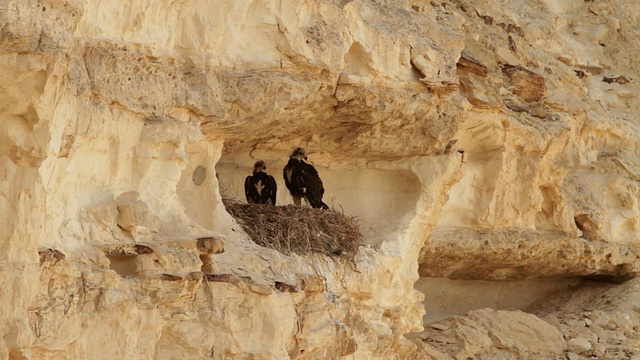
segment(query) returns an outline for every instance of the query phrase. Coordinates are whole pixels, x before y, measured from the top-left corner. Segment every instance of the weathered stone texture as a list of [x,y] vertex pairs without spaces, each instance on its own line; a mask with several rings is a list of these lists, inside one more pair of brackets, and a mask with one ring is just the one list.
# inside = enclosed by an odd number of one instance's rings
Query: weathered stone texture
[[[630,0],[610,2],[555,0],[519,1],[333,0],[329,1],[3,0],[0,4],[0,278],[5,282],[0,292],[0,359],[120,358],[137,359],[206,358],[222,359],[407,358],[566,356],[561,331],[530,314],[483,310],[472,312],[455,327],[456,346],[450,347],[408,339],[404,334],[423,331],[423,294],[412,287],[421,276],[474,280],[511,280],[573,276],[623,280],[638,274],[640,147],[637,92],[640,4]],[[257,158],[266,160],[272,173],[277,175],[292,147],[304,145],[325,182],[327,204],[361,219],[366,244],[351,260],[339,261],[318,257],[288,257],[253,244],[224,209],[221,196],[243,197],[242,182]],[[627,350],[576,332],[572,356],[619,354]],[[633,342],[637,316],[617,309],[608,324]],[[292,202],[281,181],[278,203]]]

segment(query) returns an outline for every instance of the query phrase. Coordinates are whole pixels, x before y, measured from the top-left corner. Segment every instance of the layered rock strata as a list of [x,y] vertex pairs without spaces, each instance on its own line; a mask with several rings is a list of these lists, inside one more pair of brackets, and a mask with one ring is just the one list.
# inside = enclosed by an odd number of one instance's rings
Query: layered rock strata
[[[420,1],[178,1],[8,0],[0,3],[0,262],[1,357],[13,359],[143,358],[405,358],[450,350],[425,348],[425,343],[404,335],[423,330],[423,294],[413,288],[420,276],[473,280],[523,280],[542,277],[593,276],[614,280],[631,278],[638,272],[638,135],[636,83],[639,5],[632,1]],[[222,195],[242,198],[241,183],[257,158],[265,160],[276,175],[293,146],[306,146],[327,187],[326,203],[361,219],[366,244],[351,261],[283,255],[253,244],[224,209]],[[486,349],[501,344],[534,357],[562,353],[568,346],[577,357],[603,350],[586,334],[570,344],[533,315],[482,310],[469,314],[467,327],[511,332],[498,323],[509,318],[536,325],[531,329],[553,347],[523,346],[499,334],[476,347],[468,337],[458,338],[460,349],[446,356],[492,353]],[[291,202],[280,181],[278,203]]]

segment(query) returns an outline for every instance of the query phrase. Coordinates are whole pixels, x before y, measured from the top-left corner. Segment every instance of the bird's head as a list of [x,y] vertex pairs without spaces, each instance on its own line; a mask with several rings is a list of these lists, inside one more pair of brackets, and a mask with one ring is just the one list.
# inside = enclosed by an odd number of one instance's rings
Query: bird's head
[[302,159],[307,160],[306,150],[302,147],[297,147],[292,153],[290,156],[292,158]]
[[267,167],[265,161],[260,160],[256,162],[254,166],[254,173],[262,171],[265,171]]

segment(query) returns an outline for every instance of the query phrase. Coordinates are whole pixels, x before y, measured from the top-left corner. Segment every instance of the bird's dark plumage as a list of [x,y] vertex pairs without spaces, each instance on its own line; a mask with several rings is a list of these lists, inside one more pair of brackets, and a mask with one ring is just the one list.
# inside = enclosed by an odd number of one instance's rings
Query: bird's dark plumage
[[314,208],[320,208],[327,209],[329,208],[322,200],[324,192],[323,184],[316,169],[305,161],[307,159],[306,152],[303,148],[297,147],[291,155],[289,160],[283,171],[283,175],[285,183],[291,194],[296,205],[301,205],[301,198],[304,197],[308,203]]
[[266,163],[263,161],[257,161],[254,166],[253,175],[247,176],[245,180],[245,194],[248,203],[265,204],[269,204],[276,205],[277,184],[273,176],[269,175],[265,172],[266,168]]

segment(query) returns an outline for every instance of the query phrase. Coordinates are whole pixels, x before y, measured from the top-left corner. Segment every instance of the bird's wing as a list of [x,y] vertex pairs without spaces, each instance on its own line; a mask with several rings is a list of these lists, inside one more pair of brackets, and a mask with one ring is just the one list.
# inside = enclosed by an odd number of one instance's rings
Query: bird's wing
[[314,166],[306,162],[301,162],[301,167],[305,172],[306,173],[311,175],[312,176],[320,177],[317,171]]
[[283,177],[285,181],[285,184],[288,189],[291,189],[292,184],[287,175],[288,172],[292,172],[293,170],[293,165],[294,165],[290,159],[286,166],[283,169]]
[[267,186],[266,188],[268,192],[268,197],[271,201],[274,206],[276,203],[277,188],[277,184],[274,178],[274,177],[269,175],[267,178]]
[[322,197],[324,193],[324,189],[322,181],[317,171],[311,164],[304,163],[300,172],[300,181],[303,183],[306,190],[305,194],[311,201],[311,199],[318,204],[320,205]]
[[245,180],[244,186],[245,190],[245,194],[247,202],[249,203],[253,202],[252,196],[253,198],[252,189],[255,190],[251,183],[251,176],[247,176]]

